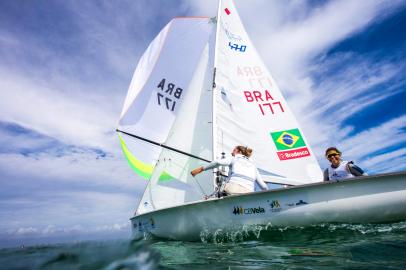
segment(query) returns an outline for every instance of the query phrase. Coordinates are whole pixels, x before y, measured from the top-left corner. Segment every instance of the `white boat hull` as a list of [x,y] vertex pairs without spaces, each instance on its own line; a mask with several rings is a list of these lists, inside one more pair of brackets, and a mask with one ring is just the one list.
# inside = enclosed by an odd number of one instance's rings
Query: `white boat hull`
[[406,220],[406,172],[386,174],[364,177],[336,182],[325,182],[298,186],[269,191],[251,193],[237,196],[233,196],[196,202],[174,207],[162,209],[139,215],[134,216],[131,220],[133,238],[138,239],[150,234],[157,237],[188,241],[199,240],[202,232],[207,231],[214,231],[220,229],[226,231],[249,225],[280,226],[305,226],[324,223],[385,223]]

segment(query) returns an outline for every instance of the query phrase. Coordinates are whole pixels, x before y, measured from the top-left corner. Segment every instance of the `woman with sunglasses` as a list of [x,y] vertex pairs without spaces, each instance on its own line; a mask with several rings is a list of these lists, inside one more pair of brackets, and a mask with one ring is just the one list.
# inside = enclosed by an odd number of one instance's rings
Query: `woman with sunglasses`
[[357,166],[351,161],[345,161],[341,159],[341,152],[335,147],[330,147],[326,149],[325,155],[331,164],[324,172],[324,181],[335,180],[341,180],[354,177],[363,175],[367,175],[362,169]]

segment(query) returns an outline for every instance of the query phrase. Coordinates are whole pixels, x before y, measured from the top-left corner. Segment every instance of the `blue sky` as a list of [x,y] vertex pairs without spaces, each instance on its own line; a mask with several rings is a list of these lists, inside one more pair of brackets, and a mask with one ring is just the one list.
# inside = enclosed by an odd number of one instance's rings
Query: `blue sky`
[[[0,243],[37,242],[62,239],[83,239],[87,237],[128,236],[130,228],[128,222],[143,189],[143,182],[134,175],[121,154],[115,130],[131,77],[138,60],[150,42],[172,17],[200,15],[216,16],[217,3],[213,0],[157,1],[138,0],[134,1],[0,1],[0,32]],[[236,5],[246,29],[296,115],[323,168],[327,165],[323,157],[323,149],[334,144],[344,152],[344,158],[354,160],[370,174],[405,170],[406,158],[405,72],[406,34],[406,1],[304,1],[236,0]]]

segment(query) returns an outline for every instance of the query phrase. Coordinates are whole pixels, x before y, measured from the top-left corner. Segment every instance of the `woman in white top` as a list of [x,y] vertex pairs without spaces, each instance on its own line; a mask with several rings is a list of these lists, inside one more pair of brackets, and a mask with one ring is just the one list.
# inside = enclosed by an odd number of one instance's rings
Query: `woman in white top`
[[191,171],[192,177],[204,171],[222,166],[229,166],[229,175],[224,190],[228,194],[238,194],[254,192],[255,184],[256,181],[263,190],[267,190],[268,188],[264,181],[262,179],[255,165],[251,162],[249,158],[252,154],[252,149],[245,146],[236,146],[231,154],[233,157],[229,159],[224,159],[216,160],[204,167],[199,167]]
[[325,156],[330,161],[331,165],[324,171],[324,181],[336,180],[335,181],[351,178],[358,176],[367,175],[364,171],[353,163],[353,161],[346,161],[341,159],[342,153],[335,147],[330,147],[326,149]]

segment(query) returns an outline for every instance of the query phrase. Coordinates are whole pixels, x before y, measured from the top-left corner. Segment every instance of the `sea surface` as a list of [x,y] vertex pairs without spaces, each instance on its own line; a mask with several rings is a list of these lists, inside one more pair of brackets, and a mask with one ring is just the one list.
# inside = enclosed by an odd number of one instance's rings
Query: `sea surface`
[[399,223],[367,225],[329,224],[300,228],[272,228],[248,227],[237,231],[225,233],[221,231],[201,233],[201,242],[187,242],[152,239],[138,241],[122,240],[90,241],[86,242],[32,246],[0,249],[0,269],[131,269],[287,269],[406,269],[406,222]]

